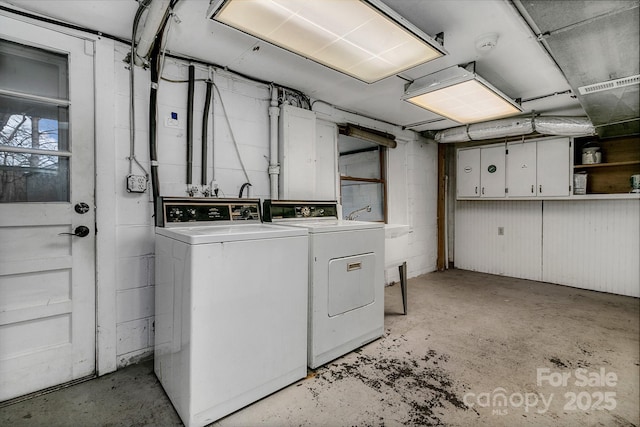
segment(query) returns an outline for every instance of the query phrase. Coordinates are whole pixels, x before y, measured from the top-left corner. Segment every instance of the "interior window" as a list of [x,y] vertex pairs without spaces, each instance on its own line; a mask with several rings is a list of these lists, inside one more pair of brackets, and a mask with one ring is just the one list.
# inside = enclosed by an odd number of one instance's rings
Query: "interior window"
[[338,139],[339,157],[338,163],[341,183],[341,201],[344,219],[355,219],[365,221],[373,221],[386,222],[386,190],[385,169],[386,147],[361,139],[340,134]]
[[69,201],[69,167],[70,151],[68,134],[69,126],[68,77],[67,56],[0,39],[0,202],[50,202]]

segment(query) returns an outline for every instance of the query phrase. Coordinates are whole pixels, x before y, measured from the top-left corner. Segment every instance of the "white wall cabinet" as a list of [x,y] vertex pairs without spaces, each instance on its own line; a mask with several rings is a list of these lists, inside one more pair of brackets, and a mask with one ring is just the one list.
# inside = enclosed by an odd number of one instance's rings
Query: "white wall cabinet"
[[316,181],[316,158],[315,154],[316,134],[316,115],[310,111],[283,104],[280,115],[279,152],[281,171],[279,185],[279,199],[312,199],[311,189],[315,189]]
[[507,144],[506,177],[508,197],[566,197],[570,195],[570,138],[554,138],[541,140],[524,142],[512,142]]
[[457,198],[479,197],[480,193],[480,149],[465,149],[457,151]]
[[485,198],[489,199],[518,198],[548,198],[569,197],[571,192],[571,139],[566,137],[557,137],[528,141],[503,143],[480,147],[457,149],[457,199]]
[[316,125],[316,142],[315,146],[316,158],[316,182],[315,191],[313,197],[314,200],[336,200],[340,183],[339,182],[337,147],[337,139],[338,133],[337,124],[321,120],[317,120]]
[[481,148],[480,157],[481,176],[480,179],[480,196],[490,198],[500,198],[505,197],[505,179],[506,175],[505,166],[505,145],[500,144],[491,147]]
[[280,115],[279,152],[281,168],[279,183],[279,198],[283,200],[289,199],[306,200],[336,200],[337,154],[337,126],[333,123],[317,120],[315,112],[283,104]]
[[501,144],[492,146],[464,149],[458,150],[457,157],[457,198],[473,198],[477,197],[482,198],[501,198],[505,196],[505,144]]
[[537,168],[536,143],[531,143],[513,142],[507,144],[508,159],[507,166],[507,176],[506,174],[508,193],[508,197],[531,197],[536,196],[537,192],[536,188],[537,180]]
[[537,193],[539,197],[557,197],[570,195],[571,183],[570,142],[570,138],[555,138],[551,139],[537,141]]

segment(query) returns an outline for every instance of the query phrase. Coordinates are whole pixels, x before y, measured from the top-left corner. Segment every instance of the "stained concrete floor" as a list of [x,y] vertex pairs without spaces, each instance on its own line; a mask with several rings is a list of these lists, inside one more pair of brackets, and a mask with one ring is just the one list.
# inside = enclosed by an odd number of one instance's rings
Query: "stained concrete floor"
[[[399,285],[388,287],[385,292],[385,336],[310,373],[308,377],[217,422],[212,426],[390,426],[413,425],[496,426],[639,426],[640,354],[640,300],[549,284],[457,270],[433,273],[410,280],[408,286],[409,314],[403,317]],[[106,376],[0,409],[0,426],[180,426],[181,422],[153,374],[152,361],[147,361]]]

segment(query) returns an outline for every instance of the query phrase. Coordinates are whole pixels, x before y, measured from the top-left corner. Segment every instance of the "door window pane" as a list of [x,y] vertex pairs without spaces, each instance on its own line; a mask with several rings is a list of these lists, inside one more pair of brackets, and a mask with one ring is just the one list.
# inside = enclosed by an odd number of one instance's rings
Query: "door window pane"
[[18,148],[31,148],[44,150],[69,151],[68,136],[68,107],[53,105],[47,103],[0,95],[0,145],[4,145]]
[[[68,100],[68,69],[66,56],[6,41],[0,39],[0,90],[10,90],[11,94],[0,94],[0,203],[43,202],[54,202],[69,201],[70,164],[69,122],[69,107],[64,100]],[[34,95],[45,98],[37,100],[29,99]]]
[[69,201],[68,183],[69,179],[69,158],[64,157],[6,152],[0,152],[0,202],[52,202]]
[[16,92],[59,99],[68,99],[68,67],[66,55],[59,54],[4,40],[0,40],[0,88]]

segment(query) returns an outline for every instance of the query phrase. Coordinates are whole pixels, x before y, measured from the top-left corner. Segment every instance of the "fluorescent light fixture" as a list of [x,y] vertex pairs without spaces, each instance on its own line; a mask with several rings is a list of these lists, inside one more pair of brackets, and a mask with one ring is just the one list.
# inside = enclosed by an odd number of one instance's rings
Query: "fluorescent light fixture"
[[207,14],[210,18],[368,83],[374,82],[445,55],[446,51],[438,43],[384,4],[378,0],[213,0]]
[[384,132],[366,128],[355,125],[348,124],[339,126],[339,133],[348,136],[371,142],[391,148],[397,148],[397,143],[395,140],[395,136]]
[[474,123],[514,115],[522,112],[522,108],[474,72],[458,66],[454,66],[418,79],[407,85],[402,99],[440,115],[462,124]]

